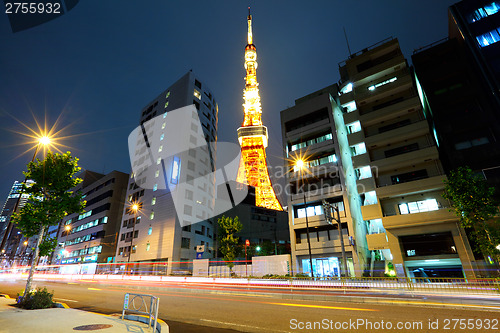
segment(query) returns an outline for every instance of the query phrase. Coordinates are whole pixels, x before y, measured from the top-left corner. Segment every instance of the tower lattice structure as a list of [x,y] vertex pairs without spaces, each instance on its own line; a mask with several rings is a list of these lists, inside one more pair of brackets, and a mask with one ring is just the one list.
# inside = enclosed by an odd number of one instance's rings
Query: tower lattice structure
[[256,205],[262,207],[277,210],[282,210],[282,206],[278,200],[271,183],[267,166],[265,149],[268,144],[268,138],[267,127],[263,125],[261,117],[262,113],[256,71],[258,65],[256,48],[253,43],[252,28],[252,18],[249,8],[248,23],[248,37],[247,44],[245,48],[245,66],[246,72],[245,83],[246,83],[243,95],[244,103],[244,118],[242,126],[237,130],[238,134],[238,138],[241,148],[241,159],[237,177],[237,181],[255,187],[256,197]]

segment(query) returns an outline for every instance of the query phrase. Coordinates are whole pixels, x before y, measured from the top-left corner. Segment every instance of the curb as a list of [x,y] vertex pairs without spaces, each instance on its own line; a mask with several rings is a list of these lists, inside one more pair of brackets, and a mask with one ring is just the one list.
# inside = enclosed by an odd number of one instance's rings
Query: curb
[[12,299],[9,295],[5,294],[0,294],[0,297],[3,297],[7,299]]

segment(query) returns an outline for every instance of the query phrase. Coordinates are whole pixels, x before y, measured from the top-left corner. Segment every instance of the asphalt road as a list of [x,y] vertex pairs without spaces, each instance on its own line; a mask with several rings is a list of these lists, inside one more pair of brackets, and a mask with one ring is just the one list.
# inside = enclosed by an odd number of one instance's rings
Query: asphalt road
[[[495,308],[491,303],[486,306],[465,305],[461,308],[434,304],[424,304],[419,300],[406,300],[398,298],[391,300],[392,304],[370,302],[366,303],[342,302],[331,296],[332,300],[291,300],[287,295],[262,291],[250,293],[232,288],[202,289],[195,287],[182,289],[177,287],[140,286],[136,283],[119,282],[106,285],[84,280],[72,282],[36,282],[36,286],[45,286],[54,292],[54,300],[64,302],[71,307],[104,313],[121,313],[124,292],[140,292],[160,296],[160,306],[159,317],[169,323],[171,333],[210,332],[309,332],[491,332],[500,332],[500,305]],[[0,292],[14,296],[24,287],[25,281],[0,281]]]

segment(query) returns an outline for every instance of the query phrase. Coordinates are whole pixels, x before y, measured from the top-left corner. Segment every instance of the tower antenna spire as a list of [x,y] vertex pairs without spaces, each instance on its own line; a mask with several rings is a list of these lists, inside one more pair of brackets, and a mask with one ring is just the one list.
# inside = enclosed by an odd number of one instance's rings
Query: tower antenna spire
[[252,19],[252,17],[250,11],[250,7],[249,5],[248,10],[249,13],[247,18],[248,22],[248,30],[247,43],[250,44],[248,45],[253,44],[252,27],[251,23]]

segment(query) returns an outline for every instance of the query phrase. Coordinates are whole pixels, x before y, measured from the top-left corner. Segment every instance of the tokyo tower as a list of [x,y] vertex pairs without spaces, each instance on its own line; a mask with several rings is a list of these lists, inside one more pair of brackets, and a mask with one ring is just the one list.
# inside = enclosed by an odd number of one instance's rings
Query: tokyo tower
[[252,35],[252,18],[249,7],[248,24],[248,36],[247,44],[245,48],[245,66],[246,72],[245,83],[246,83],[243,95],[244,103],[244,119],[241,127],[237,129],[239,143],[241,147],[241,159],[238,172],[237,181],[255,187],[256,197],[256,205],[262,207],[281,211],[282,207],[276,196],[270,180],[267,166],[265,149],[268,144],[268,138],[267,127],[263,125],[261,117],[262,113],[257,78],[256,73],[257,65],[257,54]]

